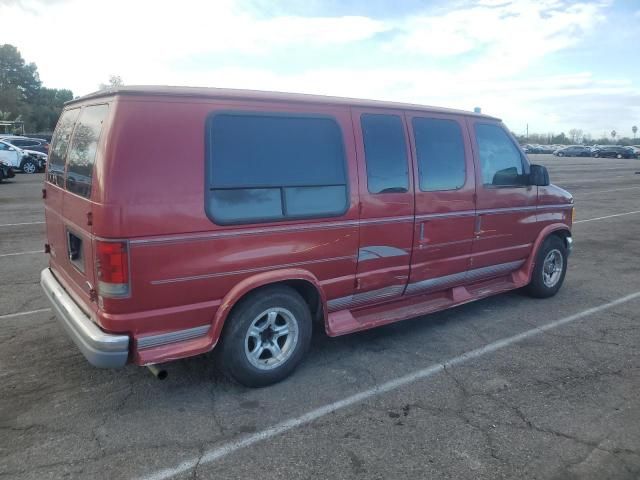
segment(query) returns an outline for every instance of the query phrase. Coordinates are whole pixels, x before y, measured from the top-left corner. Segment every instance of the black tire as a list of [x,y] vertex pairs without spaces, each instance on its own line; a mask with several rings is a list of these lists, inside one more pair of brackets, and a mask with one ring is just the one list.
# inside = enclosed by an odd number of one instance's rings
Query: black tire
[[598,158],[600,157],[600,154],[599,153],[595,153],[594,152],[593,157]]
[[[555,235],[551,235],[544,241],[537,254],[531,281],[525,288],[528,294],[537,298],[547,298],[555,295],[562,286],[566,273],[568,263],[567,250],[564,240]],[[562,264],[559,276],[555,278],[555,283],[551,284],[545,281],[545,260],[552,252],[558,252],[562,258]]]
[[560,152],[556,155],[558,155],[558,157],[563,157],[564,155],[564,154]]
[[[218,361],[222,371],[238,382],[248,387],[263,387],[279,382],[291,374],[302,360],[308,349],[312,334],[312,319],[310,309],[302,297],[292,288],[282,285],[275,285],[262,288],[250,294],[236,305],[226,322],[218,352]],[[270,309],[278,310],[276,323],[284,321],[287,326],[293,321],[297,328],[297,336],[289,335],[279,347],[284,353],[288,341],[290,350],[280,364],[270,348],[264,359],[251,356],[249,350],[258,351],[258,341],[262,345],[279,343],[281,337],[275,337],[271,326],[260,332],[260,338],[265,331],[267,336],[271,335],[273,338],[266,340],[255,340],[249,333],[249,328],[257,324],[264,325],[258,321],[264,317],[266,324]],[[267,367],[265,362],[274,361],[273,366]],[[258,368],[253,362],[257,362],[263,368]]]
[[28,174],[32,174],[37,173],[38,169],[38,165],[37,164],[34,160],[30,159],[27,159],[23,161],[21,165],[21,169],[24,173]]

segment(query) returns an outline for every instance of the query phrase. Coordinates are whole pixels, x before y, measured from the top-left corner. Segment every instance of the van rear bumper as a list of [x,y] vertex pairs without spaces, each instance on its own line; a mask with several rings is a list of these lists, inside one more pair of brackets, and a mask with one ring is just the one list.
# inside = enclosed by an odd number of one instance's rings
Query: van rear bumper
[[57,317],[69,335],[88,361],[94,366],[102,368],[113,368],[125,366],[128,358],[130,340],[128,335],[108,334],[103,331],[81,310],[52,273],[48,267],[41,272],[41,285],[53,307]]

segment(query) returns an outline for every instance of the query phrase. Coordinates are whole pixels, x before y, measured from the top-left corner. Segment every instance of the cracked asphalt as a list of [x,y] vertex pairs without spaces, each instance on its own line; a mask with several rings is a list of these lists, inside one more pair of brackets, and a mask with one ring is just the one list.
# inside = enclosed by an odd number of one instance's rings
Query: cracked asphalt
[[[538,301],[515,291],[446,311],[366,332],[330,339],[317,330],[307,359],[289,380],[266,389],[250,390],[229,382],[217,373],[211,354],[170,364],[168,379],[160,383],[146,369],[130,366],[120,370],[97,370],[87,363],[48,311],[13,315],[49,307],[38,284],[40,271],[46,264],[45,254],[6,255],[43,249],[44,224],[0,226],[0,478],[22,479],[85,478],[94,479],[169,478],[161,472],[188,463],[171,478],[226,479],[245,478],[420,479],[640,479],[640,298],[633,299],[458,364],[385,393],[379,394],[213,460],[210,452],[312,410],[506,338],[640,291],[640,214],[636,213],[575,224],[575,247],[564,286],[555,298]],[[640,211],[640,160],[570,159],[532,154],[532,161],[548,165],[553,182],[571,191],[576,199],[578,221]],[[43,175],[20,175],[0,187],[0,225],[44,221],[40,193]]]

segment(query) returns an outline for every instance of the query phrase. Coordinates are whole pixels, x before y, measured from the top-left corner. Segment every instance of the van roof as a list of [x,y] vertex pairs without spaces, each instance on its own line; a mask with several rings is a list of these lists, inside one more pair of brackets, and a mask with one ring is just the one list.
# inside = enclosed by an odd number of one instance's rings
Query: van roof
[[329,104],[381,108],[430,111],[436,113],[446,113],[472,116],[497,120],[501,119],[487,115],[468,111],[446,108],[407,103],[319,95],[253,90],[199,87],[135,85],[110,88],[92,93],[67,102],[66,105],[77,103],[96,98],[119,95],[140,95],[186,97],[217,98],[221,99],[295,102]]

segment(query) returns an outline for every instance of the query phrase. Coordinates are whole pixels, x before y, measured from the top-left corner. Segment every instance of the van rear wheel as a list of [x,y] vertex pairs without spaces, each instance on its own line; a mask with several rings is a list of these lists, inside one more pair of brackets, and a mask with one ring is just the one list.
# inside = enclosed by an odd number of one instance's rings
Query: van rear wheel
[[556,294],[562,285],[566,274],[567,264],[567,250],[564,241],[556,235],[552,235],[545,240],[537,255],[531,282],[526,288],[527,292],[533,297],[542,298],[550,297]]
[[312,321],[309,307],[300,295],[290,287],[278,285],[263,288],[251,294],[237,305],[229,316],[222,338],[219,353],[220,366],[228,375],[243,385],[250,387],[262,387],[276,383],[289,376],[301,361],[309,347],[312,331]]

